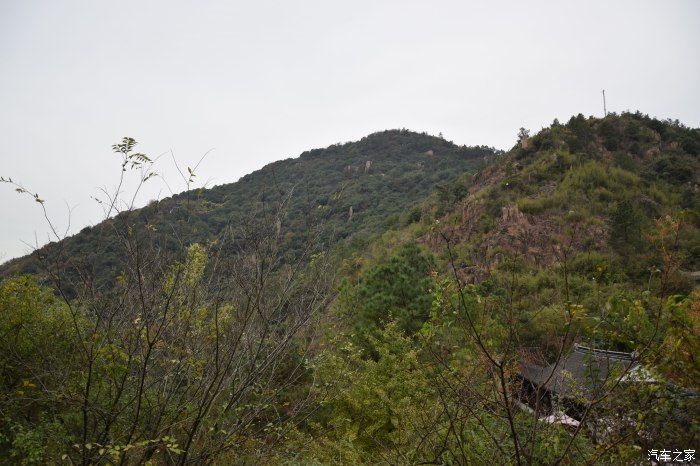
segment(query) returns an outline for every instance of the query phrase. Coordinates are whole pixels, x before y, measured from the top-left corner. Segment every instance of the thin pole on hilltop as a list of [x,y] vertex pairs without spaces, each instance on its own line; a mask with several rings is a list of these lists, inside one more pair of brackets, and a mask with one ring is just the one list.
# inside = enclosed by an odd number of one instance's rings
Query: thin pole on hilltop
[[604,116],[608,116],[607,115],[606,103],[605,90],[602,90],[603,99],[604,115]]

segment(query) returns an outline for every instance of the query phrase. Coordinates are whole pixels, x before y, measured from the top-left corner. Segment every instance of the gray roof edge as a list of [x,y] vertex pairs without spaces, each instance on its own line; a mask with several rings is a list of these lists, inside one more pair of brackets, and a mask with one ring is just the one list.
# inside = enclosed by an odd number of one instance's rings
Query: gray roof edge
[[594,348],[588,347],[578,344],[574,345],[574,351],[584,354],[601,355],[607,356],[612,358],[631,361],[637,359],[634,353],[615,351]]

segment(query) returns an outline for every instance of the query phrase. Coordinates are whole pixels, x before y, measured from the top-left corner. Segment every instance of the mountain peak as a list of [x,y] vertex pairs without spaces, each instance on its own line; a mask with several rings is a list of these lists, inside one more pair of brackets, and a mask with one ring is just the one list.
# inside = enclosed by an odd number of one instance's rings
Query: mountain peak
[[[466,171],[476,170],[484,164],[485,157],[494,153],[491,149],[480,147],[461,147],[437,137],[406,130],[388,130],[374,133],[356,141],[304,152],[299,158],[277,161],[243,177],[237,182],[180,194],[129,213],[129,228],[136,232],[149,228],[174,234],[162,236],[164,247],[176,250],[175,237],[180,244],[211,241],[229,225],[242,224],[254,215],[281,203],[289,196],[280,230],[281,248],[286,256],[292,257],[300,255],[313,230],[313,225],[321,225],[325,232],[323,240],[327,246],[347,239],[372,236],[401,221],[409,207],[429,196],[438,185],[455,180]],[[117,275],[122,264],[115,245],[118,241],[104,223],[65,239],[59,246],[52,244],[31,255],[8,262],[0,268],[0,275],[15,272],[35,272],[40,270],[39,257],[57,257],[58,251],[68,251],[72,259],[90,263],[103,283],[108,283]]]

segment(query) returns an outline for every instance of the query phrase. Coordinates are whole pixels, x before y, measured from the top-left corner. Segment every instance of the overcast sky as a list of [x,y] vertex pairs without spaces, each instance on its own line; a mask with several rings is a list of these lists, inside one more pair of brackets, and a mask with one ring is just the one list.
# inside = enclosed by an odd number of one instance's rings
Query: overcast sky
[[[73,208],[71,233],[100,220],[101,210],[91,198],[100,187],[113,187],[119,176],[118,162],[109,147],[123,136],[135,137],[146,154],[157,155],[171,150],[183,165],[193,165],[208,149],[214,149],[199,169],[199,179],[212,185],[232,182],[272,161],[297,156],[304,150],[356,139],[379,130],[401,127],[443,135],[459,144],[511,147],[521,125],[536,131],[556,118],[566,120],[573,114],[602,115],[601,89],[606,89],[609,111],[638,110],[662,118],[677,118],[689,126],[700,127],[700,1],[451,1],[205,1],[0,1],[0,172],[39,192],[57,226],[66,227],[66,203]],[[26,253],[28,243],[46,242],[47,229],[37,205],[17,195],[9,186],[0,185],[0,261]],[[184,189],[165,157],[160,168],[174,192]],[[156,179],[139,203],[171,193]]]

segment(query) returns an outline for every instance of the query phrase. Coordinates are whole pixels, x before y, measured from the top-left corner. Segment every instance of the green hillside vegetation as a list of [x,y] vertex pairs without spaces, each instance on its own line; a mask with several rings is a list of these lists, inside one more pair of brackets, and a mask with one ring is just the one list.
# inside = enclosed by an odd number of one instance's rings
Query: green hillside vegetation
[[[576,116],[565,125],[555,124],[519,144],[508,154],[481,174],[467,199],[449,214],[439,219],[444,227],[423,236],[423,240],[445,258],[445,251],[440,246],[440,234],[447,234],[453,243],[455,260],[466,265],[460,272],[471,282],[487,281],[514,260],[517,264],[519,280],[534,309],[550,305],[548,288],[558,287],[551,271],[565,261],[572,293],[590,307],[596,307],[594,300],[616,288],[657,290],[659,274],[668,272],[665,294],[689,294],[695,285],[690,273],[700,269],[700,157],[699,132],[674,123],[663,124],[640,114],[622,114],[595,120]],[[673,272],[664,269],[665,254],[674,254]]]
[[[700,130],[636,113],[556,121],[530,138],[525,130],[511,151],[459,147],[441,139],[399,130],[377,133],[359,141],[305,153],[300,158],[276,162],[234,184],[168,198],[65,240],[65,262],[52,260],[52,248],[10,263],[0,284],[0,455],[7,464],[647,464],[647,449],[693,449],[700,439],[700,292],[692,272],[700,270]],[[548,422],[543,401],[534,408],[527,407],[522,376],[525,364],[559,364],[577,346],[631,353],[641,365],[637,371],[613,367],[597,386],[573,389],[554,406],[581,423]],[[89,279],[91,267],[110,263],[111,288]],[[72,296],[62,292],[62,276],[71,278]],[[42,276],[18,275],[45,266]]]
[[[364,257],[345,267],[352,272],[334,309],[339,314],[319,362],[332,394],[314,436],[318,449],[310,454],[320,462],[452,463],[479,464],[497,448],[507,463],[552,464],[565,458],[573,463],[634,464],[654,443],[691,444],[697,441],[700,411],[696,398],[679,398],[670,387],[617,387],[601,402],[591,406],[590,423],[612,411],[641,420],[633,427],[624,422],[608,422],[609,435],[598,437],[593,432],[574,436],[557,426],[533,428],[531,415],[510,409],[498,393],[510,389],[522,357],[519,348],[535,349],[545,359],[553,360],[574,343],[621,351],[636,351],[658,378],[689,389],[698,390],[700,335],[699,293],[689,272],[699,270],[700,211],[696,193],[700,184],[699,132],[673,122],[660,122],[640,114],[622,114],[599,119],[575,116],[565,126],[557,123],[520,143],[472,178],[463,181],[464,193],[447,201],[441,189],[424,203],[421,220],[384,235]],[[405,250],[417,251],[416,244],[423,246],[422,261],[434,264],[432,274],[418,273],[407,287],[404,271],[411,271]],[[432,303],[411,314],[411,326],[406,326],[406,311],[425,301]],[[402,313],[392,309],[392,302],[410,297]],[[377,313],[372,304],[378,300],[385,303]]]
[[339,240],[353,240],[359,248],[375,235],[399,223],[409,207],[425,198],[439,185],[449,184],[466,171],[475,171],[497,152],[487,147],[460,147],[444,139],[405,130],[391,130],[373,134],[357,141],[304,152],[300,157],[274,162],[234,183],[183,193],[119,215],[94,227],[87,227],[79,233],[62,241],[60,247],[51,244],[30,255],[4,264],[0,269],[0,274],[5,275],[16,272],[40,273],[44,268],[37,259],[41,257],[47,261],[89,264],[98,283],[109,287],[125,265],[119,239],[129,228],[138,233],[147,228],[158,232],[159,246],[173,253],[190,244],[215,240],[227,227],[241,225],[256,217],[276,212],[285,204],[280,220],[280,248],[288,260],[293,260],[304,252],[310,240],[319,243],[325,248],[334,246]]

